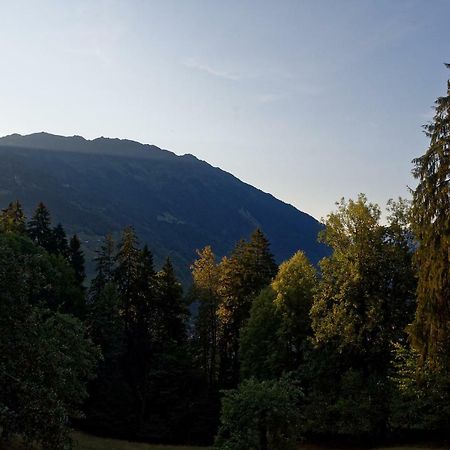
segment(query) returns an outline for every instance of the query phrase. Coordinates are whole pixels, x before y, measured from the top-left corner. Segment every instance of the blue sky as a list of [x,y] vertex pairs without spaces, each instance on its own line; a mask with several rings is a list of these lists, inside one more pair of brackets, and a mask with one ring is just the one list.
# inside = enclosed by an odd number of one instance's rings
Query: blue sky
[[341,196],[352,197],[364,191],[371,200],[384,204],[388,198],[407,194],[406,186],[414,183],[410,175],[411,159],[424,151],[428,143],[420,127],[430,119],[435,98],[444,93],[449,74],[442,64],[450,61],[450,0],[371,0],[251,1],[137,0],[41,1],[0,0],[0,135],[41,131],[92,138],[103,136],[127,138],[157,145],[180,154],[191,153],[319,218],[326,215]]

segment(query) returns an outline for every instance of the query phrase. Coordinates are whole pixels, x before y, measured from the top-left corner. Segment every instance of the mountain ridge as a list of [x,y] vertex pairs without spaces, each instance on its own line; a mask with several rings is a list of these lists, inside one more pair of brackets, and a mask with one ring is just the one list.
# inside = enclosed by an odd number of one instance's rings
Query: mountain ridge
[[156,146],[125,139],[99,137],[91,140],[78,136],[67,137],[42,132],[29,135],[11,134],[0,139],[0,207],[6,206],[7,202],[20,199],[29,215],[38,201],[46,203],[58,222],[62,222],[70,231],[81,234],[90,254],[102,236],[109,232],[118,233],[120,229],[129,224],[135,226],[138,235],[153,248],[158,263],[167,254],[174,258],[184,280],[188,279],[188,268],[195,256],[195,250],[210,244],[220,257],[229,252],[237,240],[248,237],[257,224],[271,241],[274,254],[279,262],[302,248],[314,263],[327,253],[326,247],[316,241],[317,232],[324,226],[310,215],[285,202],[190,154],[180,156]]

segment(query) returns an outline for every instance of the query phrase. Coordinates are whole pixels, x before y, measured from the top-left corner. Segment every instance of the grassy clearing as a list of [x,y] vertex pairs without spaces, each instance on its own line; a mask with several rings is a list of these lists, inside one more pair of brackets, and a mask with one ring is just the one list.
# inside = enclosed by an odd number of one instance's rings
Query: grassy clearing
[[74,450],[211,450],[206,447],[175,446],[153,445],[142,443],[137,443],[113,439],[102,438],[93,436],[78,432],[75,432],[73,436],[75,443]]
[[[73,433],[74,443],[74,450],[213,450],[208,447],[176,446],[155,445],[112,439],[98,437],[79,432]],[[429,446],[425,445],[387,446],[389,447],[375,447],[370,450],[450,450],[450,446]],[[12,444],[8,444],[4,447],[0,442],[0,450],[29,450],[18,443]],[[330,450],[327,447],[311,445],[299,446],[299,450]],[[332,450],[339,450],[339,448],[335,447]],[[36,447],[35,450],[42,450]]]
[[[105,438],[96,437],[82,433],[76,432],[73,437],[77,441],[74,450],[213,450],[208,447],[174,446],[153,445],[142,443],[137,443]],[[377,447],[370,449],[373,450],[450,450],[450,446],[441,447],[437,446],[429,446],[425,445],[411,445],[399,446]],[[299,446],[299,450],[330,450],[325,447],[310,445]],[[338,448],[334,448],[331,450],[339,450]]]

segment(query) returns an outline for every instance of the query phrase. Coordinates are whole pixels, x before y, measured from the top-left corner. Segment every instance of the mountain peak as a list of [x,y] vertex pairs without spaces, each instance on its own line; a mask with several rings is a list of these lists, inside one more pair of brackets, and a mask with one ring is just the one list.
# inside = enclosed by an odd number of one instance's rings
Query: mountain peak
[[67,136],[56,135],[46,132],[31,133],[33,134],[23,135],[16,133],[6,136],[0,138],[0,146],[16,147],[32,149],[40,149],[82,153],[111,155],[137,157],[142,158],[153,157],[167,157],[176,156],[171,152],[167,151],[153,145],[143,144],[133,140],[116,138],[111,138],[102,136],[91,140],[79,135]]

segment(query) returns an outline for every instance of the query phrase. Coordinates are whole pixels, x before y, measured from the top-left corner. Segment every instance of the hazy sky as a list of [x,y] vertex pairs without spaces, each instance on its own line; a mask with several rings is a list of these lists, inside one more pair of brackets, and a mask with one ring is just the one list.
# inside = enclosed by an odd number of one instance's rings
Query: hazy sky
[[180,154],[191,153],[319,218],[333,209],[335,200],[365,192],[371,200],[384,204],[388,198],[406,194],[406,184],[412,185],[410,160],[424,151],[427,143],[420,126],[430,119],[435,97],[444,94],[448,72],[442,64],[450,61],[450,0],[372,0],[250,1],[130,0],[46,1],[0,0],[0,135],[41,131],[92,138],[100,136],[127,138],[157,145]]

